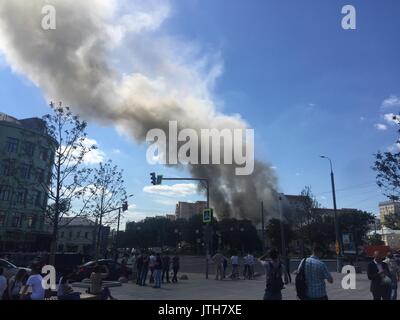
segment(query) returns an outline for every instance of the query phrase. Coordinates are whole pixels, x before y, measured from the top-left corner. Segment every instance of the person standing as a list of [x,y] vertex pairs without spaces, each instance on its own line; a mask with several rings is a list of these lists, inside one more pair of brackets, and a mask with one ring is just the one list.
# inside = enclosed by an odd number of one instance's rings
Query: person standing
[[330,283],[333,283],[333,279],[327,268],[326,264],[320,260],[323,254],[323,249],[318,245],[314,245],[312,255],[301,262],[298,268],[297,272],[300,273],[304,262],[306,285],[306,300],[328,300],[328,296],[326,290],[326,286],[325,282],[326,280]]
[[140,281],[139,285],[144,286],[146,286],[146,282],[149,268],[149,256],[145,253],[143,253],[142,256],[143,262],[142,260],[142,265],[141,272]]
[[219,252],[217,252],[212,258],[213,261],[215,265],[216,271],[216,280],[223,280],[223,262],[224,256]]
[[166,251],[162,258],[163,269],[162,274],[162,281],[164,284],[164,279],[166,279],[166,282],[169,283],[170,283],[169,275],[170,269],[171,259],[167,252]]
[[279,259],[279,252],[275,249],[271,249],[268,254],[270,261],[265,261],[264,259],[267,255],[260,257],[259,260],[262,265],[265,269],[266,277],[266,287],[264,296],[264,300],[282,300],[282,294],[281,292],[284,287],[282,278],[283,274],[283,268],[282,264]]
[[223,279],[227,278],[226,277],[226,272],[228,264],[228,260],[224,255],[223,257]]
[[[42,281],[43,279],[41,275],[41,268],[42,270],[40,263],[35,263],[34,265],[33,263],[31,270],[31,274],[22,290],[21,297],[22,299],[33,300],[44,300],[45,295],[45,291],[42,285]],[[29,294],[28,293],[28,288],[31,287],[33,293]]]
[[399,265],[394,257],[392,252],[388,252],[386,259],[383,261],[388,265],[389,271],[391,276],[392,284],[390,299],[393,300],[397,300],[397,292],[399,277],[400,268]]
[[137,278],[136,283],[137,285],[141,285],[141,275],[143,267],[143,253],[139,252],[139,253],[136,259]]
[[150,278],[149,282],[150,284],[154,283],[154,273],[155,267],[156,257],[152,251],[149,257],[149,264],[150,274]]
[[179,257],[176,253],[172,259],[173,276],[172,281],[173,283],[177,283],[177,276],[180,266],[180,261]]
[[132,264],[132,281],[133,283],[137,282],[138,274],[138,269],[137,262],[138,254],[135,252],[132,256],[131,262]]
[[7,286],[7,280],[5,276],[3,275],[4,271],[4,270],[1,266],[0,268],[0,300],[3,300],[3,295],[6,290]]
[[154,272],[155,286],[154,284],[153,288],[161,288],[161,277],[163,266],[161,257],[160,253],[157,253],[154,265]]
[[248,259],[249,255],[248,253],[247,255],[243,257],[244,266],[243,273],[243,277],[244,279],[249,278],[249,263]]
[[232,280],[238,280],[239,278],[239,258],[236,253],[233,253],[233,255],[231,257],[232,272],[231,276]]
[[391,276],[388,265],[382,261],[382,257],[379,251],[374,251],[374,260],[369,263],[367,272],[368,278],[371,281],[370,290],[373,296],[373,300],[390,300],[392,288],[392,283]]
[[254,257],[250,252],[247,257],[249,268],[249,280],[253,280],[254,278],[254,269],[255,259]]

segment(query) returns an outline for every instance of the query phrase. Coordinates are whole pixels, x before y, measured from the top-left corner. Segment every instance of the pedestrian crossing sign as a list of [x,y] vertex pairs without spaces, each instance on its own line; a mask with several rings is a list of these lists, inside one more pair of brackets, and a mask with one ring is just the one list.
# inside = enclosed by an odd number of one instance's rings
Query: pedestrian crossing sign
[[212,221],[213,213],[213,209],[209,208],[203,210],[203,222],[206,223],[210,223]]

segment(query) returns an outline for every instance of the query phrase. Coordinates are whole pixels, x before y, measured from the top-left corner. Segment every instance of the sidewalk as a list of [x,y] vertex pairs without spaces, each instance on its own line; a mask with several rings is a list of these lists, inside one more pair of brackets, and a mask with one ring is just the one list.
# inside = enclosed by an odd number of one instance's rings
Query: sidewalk
[[[182,280],[175,284],[164,284],[161,289],[155,289],[150,285],[145,287],[141,287],[131,283],[125,284],[121,287],[111,289],[111,292],[114,297],[121,300],[261,300],[263,296],[265,287],[265,279],[263,275],[254,280],[241,280],[233,281],[229,279],[221,281],[214,280],[212,276],[206,281],[204,274],[192,273],[187,273],[189,280]],[[369,282],[365,274],[357,275],[356,290],[344,290],[341,286],[341,281],[344,275],[333,273],[334,280],[334,284],[327,284],[328,295],[330,300],[371,300],[372,297],[369,291]],[[284,300],[296,300],[296,295],[294,283],[294,276],[292,276],[293,282],[282,291]]]

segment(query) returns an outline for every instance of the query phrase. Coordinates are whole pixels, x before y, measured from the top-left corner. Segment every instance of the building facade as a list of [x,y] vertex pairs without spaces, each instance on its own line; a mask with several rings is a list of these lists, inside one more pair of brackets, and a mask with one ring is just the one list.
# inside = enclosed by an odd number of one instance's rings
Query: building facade
[[379,203],[379,207],[380,219],[383,224],[384,222],[385,215],[395,213],[400,213],[400,202],[398,201],[387,201]]
[[0,251],[30,251],[47,250],[49,243],[49,235],[45,226],[45,214],[48,198],[48,189],[50,182],[54,153],[57,143],[47,133],[45,122],[38,118],[23,119],[19,120],[0,112]]
[[184,202],[180,202],[176,205],[176,209],[175,216],[176,214],[176,219],[183,219],[188,220],[192,217],[196,215],[204,213],[203,212],[203,210],[207,208],[207,202],[203,201],[198,201],[194,203]]
[[[90,219],[83,217],[67,217],[61,219],[58,232],[58,251],[63,252],[87,254],[89,255],[94,254],[96,246],[98,233],[98,225]],[[109,243],[110,231],[109,227],[102,226],[100,233],[100,252],[104,252],[108,249]]]

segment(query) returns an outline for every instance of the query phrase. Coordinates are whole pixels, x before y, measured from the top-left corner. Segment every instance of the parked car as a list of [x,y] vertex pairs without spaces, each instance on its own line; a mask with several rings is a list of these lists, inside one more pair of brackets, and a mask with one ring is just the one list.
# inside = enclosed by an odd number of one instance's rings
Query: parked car
[[101,259],[97,261],[92,261],[88,262],[80,266],[79,265],[75,281],[81,281],[86,278],[90,278],[90,276],[93,271],[95,266],[98,265],[103,266],[107,266],[109,272],[109,276],[103,280],[112,281],[116,281],[122,276],[130,276],[131,270],[127,268],[120,263],[110,259]]
[[19,269],[23,269],[27,270],[28,274],[31,272],[31,269],[27,268],[18,267],[16,266],[12,263],[6,260],[2,259],[0,259],[0,267],[3,268],[4,272],[4,276],[8,279],[15,275],[18,271]]

